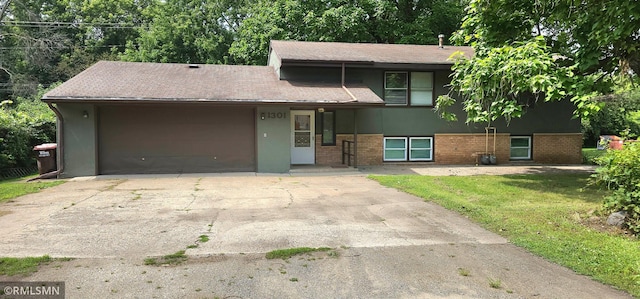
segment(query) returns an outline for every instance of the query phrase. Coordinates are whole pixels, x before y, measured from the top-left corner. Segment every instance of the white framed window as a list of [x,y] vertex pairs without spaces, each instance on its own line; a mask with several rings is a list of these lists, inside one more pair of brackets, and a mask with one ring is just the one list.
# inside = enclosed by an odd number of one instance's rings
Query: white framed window
[[384,137],[384,154],[383,161],[433,161],[433,137]]
[[515,160],[527,160],[531,159],[531,136],[511,136],[510,141],[510,159]]
[[385,91],[384,97],[387,105],[407,105],[408,96],[408,72],[386,72],[385,75],[384,87]]
[[433,106],[433,72],[411,72],[410,91],[410,106]]
[[407,137],[384,137],[384,154],[383,161],[407,161]]
[[409,161],[432,161],[433,145],[433,137],[409,137]]
[[391,71],[385,72],[384,85],[384,99],[387,105],[409,106],[433,106],[433,96],[434,76],[434,72],[412,72]]

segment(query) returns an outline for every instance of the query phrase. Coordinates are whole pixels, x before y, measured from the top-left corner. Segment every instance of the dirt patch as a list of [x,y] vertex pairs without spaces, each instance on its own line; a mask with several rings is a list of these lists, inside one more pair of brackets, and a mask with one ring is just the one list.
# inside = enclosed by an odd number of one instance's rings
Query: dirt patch
[[614,226],[606,224],[606,217],[602,216],[596,216],[594,215],[587,218],[580,220],[580,223],[585,226],[596,231],[609,234],[610,235],[623,236],[635,239],[636,237],[627,230]]
[[0,211],[0,217],[1,217],[5,215],[7,215],[13,213],[12,211]]

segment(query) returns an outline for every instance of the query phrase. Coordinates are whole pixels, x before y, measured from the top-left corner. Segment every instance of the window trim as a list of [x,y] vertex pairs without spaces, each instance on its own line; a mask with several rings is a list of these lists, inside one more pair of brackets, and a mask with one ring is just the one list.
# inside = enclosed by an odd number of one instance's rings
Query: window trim
[[[394,161],[407,161],[408,152],[408,148],[407,137],[383,137],[383,161],[389,161],[393,162]],[[404,149],[403,147],[404,154],[404,158],[400,159],[387,159],[386,155],[387,151],[387,140],[403,140],[404,142]],[[399,152],[399,149],[389,149],[392,150],[398,150]]]
[[[510,157],[509,155],[510,160],[532,160],[532,136],[522,135],[513,135],[515,136],[510,136]],[[525,149],[525,147],[528,151],[527,157],[513,157],[511,154],[511,150],[514,149]],[[526,147],[520,146],[514,147],[511,142],[515,139],[524,139],[525,137],[528,141],[528,146]]]
[[[320,118],[321,142],[321,146],[335,146],[336,144],[336,111],[334,110],[325,110],[324,112],[320,113]],[[325,113],[332,113],[333,115],[332,128],[332,142],[330,143],[325,143],[325,132],[324,128],[325,122]]]
[[[406,161],[415,162],[430,162],[434,161],[434,136],[384,136],[383,139],[383,162],[408,162]],[[411,151],[412,149],[411,144],[411,140],[415,139],[429,139],[431,143],[431,147],[427,149],[429,149],[430,159],[418,158],[411,158]],[[405,154],[403,159],[387,159],[386,156],[387,149],[387,145],[386,141],[390,139],[403,140],[405,144],[403,149]],[[393,150],[400,150],[398,149],[390,149]]]
[[[385,106],[398,107],[434,107],[435,103],[435,79],[436,71],[424,71],[392,70],[386,70],[383,74],[383,97],[385,102]],[[411,83],[412,73],[431,73],[432,84],[431,85],[432,103],[429,105],[413,104],[411,100],[411,96],[412,88]],[[407,76],[407,88],[387,88],[387,73],[405,73]],[[406,90],[405,100],[405,104],[394,104],[386,103],[386,90]]]
[[[409,97],[410,89],[410,72],[408,71],[385,71],[383,77],[383,90],[385,101],[385,105],[390,106],[407,106],[409,105],[409,101],[410,95]],[[387,74],[390,73],[406,74],[406,80],[407,80],[405,88],[387,88]],[[386,103],[386,94],[387,90],[404,90],[405,92],[405,100],[404,104],[400,104]]]
[[[415,136],[417,137],[409,137],[408,147],[409,147],[408,151],[409,161],[433,161],[433,137],[419,137]],[[428,148],[418,148],[421,149],[428,149],[429,153],[429,159],[421,158],[412,158],[411,155],[411,150],[412,152],[413,148],[411,145],[411,141],[417,139],[426,139],[430,140],[430,147]]]

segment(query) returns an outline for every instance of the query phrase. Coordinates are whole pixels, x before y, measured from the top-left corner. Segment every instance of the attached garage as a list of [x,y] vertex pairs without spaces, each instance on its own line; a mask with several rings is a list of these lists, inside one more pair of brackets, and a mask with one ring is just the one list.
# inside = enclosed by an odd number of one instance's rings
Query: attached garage
[[44,95],[43,99],[57,115],[58,165],[57,175],[61,177],[88,176],[108,174],[205,173],[236,172],[287,172],[291,164],[291,137],[294,132],[290,116],[294,111],[303,110],[314,115],[318,109],[357,108],[384,105],[383,101],[364,84],[343,85],[336,83],[315,83],[280,80],[276,68],[269,66],[201,65],[101,61]]
[[165,173],[226,172],[255,171],[255,110],[250,107],[228,107],[202,104],[182,105],[166,104],[164,105],[107,105],[98,107],[98,170],[100,174]]

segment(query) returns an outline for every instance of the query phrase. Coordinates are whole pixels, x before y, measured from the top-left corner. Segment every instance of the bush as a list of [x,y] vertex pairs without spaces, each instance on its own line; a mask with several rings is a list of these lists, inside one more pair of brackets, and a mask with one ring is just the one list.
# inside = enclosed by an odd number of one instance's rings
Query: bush
[[627,213],[626,221],[626,225],[630,231],[637,235],[640,235],[640,141],[626,142],[621,150],[607,150],[606,154],[595,160],[600,166],[594,175],[595,182],[605,186],[612,191],[610,195],[605,198],[604,208],[610,212],[623,211]]
[[56,129],[56,121],[55,114],[40,99],[46,90],[41,89],[39,93],[31,98],[18,98],[15,103],[10,101],[1,102],[0,111],[0,169],[19,167],[27,167],[35,165],[35,156],[32,150],[33,146],[43,143],[55,141]]
[[640,136],[640,90],[634,90],[601,97],[599,100],[605,103],[604,107],[599,111],[587,119],[582,119],[582,130],[585,145],[595,147],[597,144],[600,135],[617,135],[626,130],[631,137],[636,137]]

